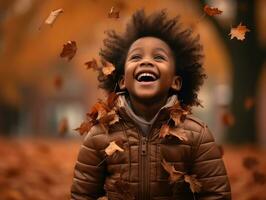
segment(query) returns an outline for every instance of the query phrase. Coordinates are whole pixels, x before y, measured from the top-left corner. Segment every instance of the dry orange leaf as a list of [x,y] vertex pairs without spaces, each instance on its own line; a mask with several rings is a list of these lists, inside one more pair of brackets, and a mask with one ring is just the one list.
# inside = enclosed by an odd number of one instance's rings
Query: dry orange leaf
[[164,138],[169,135],[171,135],[177,137],[179,140],[184,141],[188,141],[188,138],[185,131],[183,130],[185,129],[179,128],[170,128],[168,124],[163,124],[160,130],[159,135],[160,138]]
[[60,14],[64,12],[62,8],[52,11],[46,19],[44,23],[52,26]]
[[210,5],[205,5],[204,7],[204,11],[207,15],[212,16],[221,14],[223,11],[219,10],[220,9],[213,7],[208,6]]
[[114,65],[111,63],[105,61],[104,64],[103,68],[102,69],[103,74],[106,76],[111,75],[115,69]]
[[60,52],[60,57],[64,58],[65,56],[68,60],[69,62],[75,55],[77,50],[77,46],[75,41],[68,41],[67,43],[63,45],[63,49],[61,53]]
[[189,183],[190,187],[190,188],[193,193],[198,192],[201,190],[202,184],[196,179],[196,175],[185,175],[184,178],[185,182]]
[[168,109],[170,112],[170,118],[174,121],[175,125],[176,126],[177,126],[182,122],[185,120],[186,115],[190,114],[189,113],[189,111],[187,111],[181,108],[180,104],[179,103],[179,102],[175,104],[169,108]]
[[244,24],[243,26],[241,22],[236,28],[231,28],[231,30],[229,34],[232,37],[229,39],[232,39],[236,37],[236,39],[243,41],[245,38],[245,36],[246,32],[250,32],[250,31]]
[[244,157],[242,161],[243,166],[247,169],[250,170],[252,170],[258,166],[259,162],[257,158],[249,156],[248,157]]
[[186,133],[184,129],[180,128],[171,128],[169,131],[169,135],[171,135],[177,137],[179,140],[184,141],[188,141],[188,138]]
[[112,6],[108,14],[109,19],[110,18],[113,18],[118,19],[119,17],[119,11],[115,11],[115,8],[113,7]]
[[229,111],[225,111],[221,116],[221,120],[223,124],[223,125],[228,126],[233,126],[235,123],[235,119],[234,115],[230,112]]
[[109,108],[110,109],[111,109],[115,106],[117,98],[118,98],[118,96],[115,92],[111,92],[108,96],[107,101],[107,105]]
[[63,84],[63,80],[61,76],[60,75],[56,75],[54,78],[53,84],[56,89],[59,90],[61,89]]
[[163,159],[162,163],[161,161],[161,164],[165,170],[169,173],[169,180],[171,184],[177,182],[181,179],[183,178],[184,174],[183,172],[177,171],[175,169],[173,165],[171,165],[164,160],[166,159]]
[[69,127],[68,125],[68,121],[67,118],[63,118],[60,122],[58,127],[58,131],[60,135],[64,136],[68,131]]
[[169,135],[169,130],[170,128],[168,124],[163,124],[160,130],[159,135],[160,138],[165,138],[165,136]]
[[102,118],[110,111],[106,105],[102,102],[100,102],[102,101],[98,102],[92,107],[91,112],[87,114],[90,118],[94,120],[98,120]]
[[87,122],[82,122],[80,126],[81,127],[79,127],[73,130],[80,132],[78,133],[81,135],[82,135],[86,133],[87,134],[89,132],[93,125],[93,123],[89,121],[85,121]]
[[249,110],[254,106],[255,102],[253,97],[247,97],[244,102],[244,106],[246,110]]
[[112,141],[112,143],[111,141],[105,150],[106,155],[109,156],[113,155],[116,151],[124,152],[123,151],[125,150],[123,149],[117,145],[115,141]]
[[111,125],[114,124],[119,121],[119,117],[115,111],[113,110],[109,112],[108,113],[99,119],[99,122],[103,124]]
[[99,70],[99,69],[96,59],[93,58],[92,60],[85,63],[85,64],[87,67],[87,69]]

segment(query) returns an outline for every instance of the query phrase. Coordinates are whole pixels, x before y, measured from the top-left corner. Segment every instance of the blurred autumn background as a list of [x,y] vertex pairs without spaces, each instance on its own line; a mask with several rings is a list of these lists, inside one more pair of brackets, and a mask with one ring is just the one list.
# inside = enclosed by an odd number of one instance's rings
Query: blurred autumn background
[[[143,8],[149,13],[155,10],[167,8],[170,16],[180,15],[185,27],[190,28],[200,35],[204,47],[205,57],[205,66],[208,77],[200,93],[200,97],[204,108],[194,108],[194,114],[200,118],[208,124],[223,152],[224,159],[231,183],[233,199],[240,200],[265,200],[266,172],[266,66],[265,60],[266,34],[266,0],[208,0],[204,1],[194,0],[105,0],[55,0],[0,0],[0,156],[0,200],[26,200],[69,199],[69,194],[74,164],[83,137],[73,130],[79,126],[91,106],[98,98],[103,97],[103,92],[98,89],[96,74],[93,70],[87,70],[84,64],[94,58],[98,59],[98,51],[102,45],[105,30],[112,29],[122,31],[125,24],[135,10]],[[77,47],[75,55],[70,59],[60,57],[63,47],[69,41],[74,41]],[[235,37],[231,39],[230,30],[237,27],[240,23],[248,29],[243,40],[239,40]],[[62,9],[51,25],[44,23],[51,11]],[[223,12],[212,16],[203,11],[206,5],[217,8]]]

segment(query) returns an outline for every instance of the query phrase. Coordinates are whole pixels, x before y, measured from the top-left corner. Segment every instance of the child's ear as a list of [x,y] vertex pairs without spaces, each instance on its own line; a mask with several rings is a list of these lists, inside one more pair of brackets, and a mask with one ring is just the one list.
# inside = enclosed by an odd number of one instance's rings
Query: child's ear
[[118,82],[118,83],[120,90],[125,90],[126,89],[124,76],[122,76]]
[[173,90],[178,91],[181,89],[182,85],[182,78],[179,76],[175,76],[173,79],[173,81],[171,87]]

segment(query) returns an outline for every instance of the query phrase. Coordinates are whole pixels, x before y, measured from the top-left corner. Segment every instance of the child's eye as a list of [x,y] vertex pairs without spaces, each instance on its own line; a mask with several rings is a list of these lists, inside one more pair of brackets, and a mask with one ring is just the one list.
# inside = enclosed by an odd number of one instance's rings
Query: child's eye
[[165,60],[167,59],[163,56],[161,55],[157,55],[153,58],[156,60]]
[[130,60],[136,60],[141,59],[141,56],[139,55],[132,55],[130,58]]

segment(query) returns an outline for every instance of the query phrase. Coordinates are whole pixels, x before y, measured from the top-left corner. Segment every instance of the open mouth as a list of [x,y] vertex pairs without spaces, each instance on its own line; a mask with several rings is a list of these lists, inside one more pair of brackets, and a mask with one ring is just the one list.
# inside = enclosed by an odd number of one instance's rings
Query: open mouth
[[149,82],[156,81],[158,79],[157,75],[156,75],[152,73],[142,72],[144,73],[141,73],[137,74],[136,79],[137,81],[142,82]]

